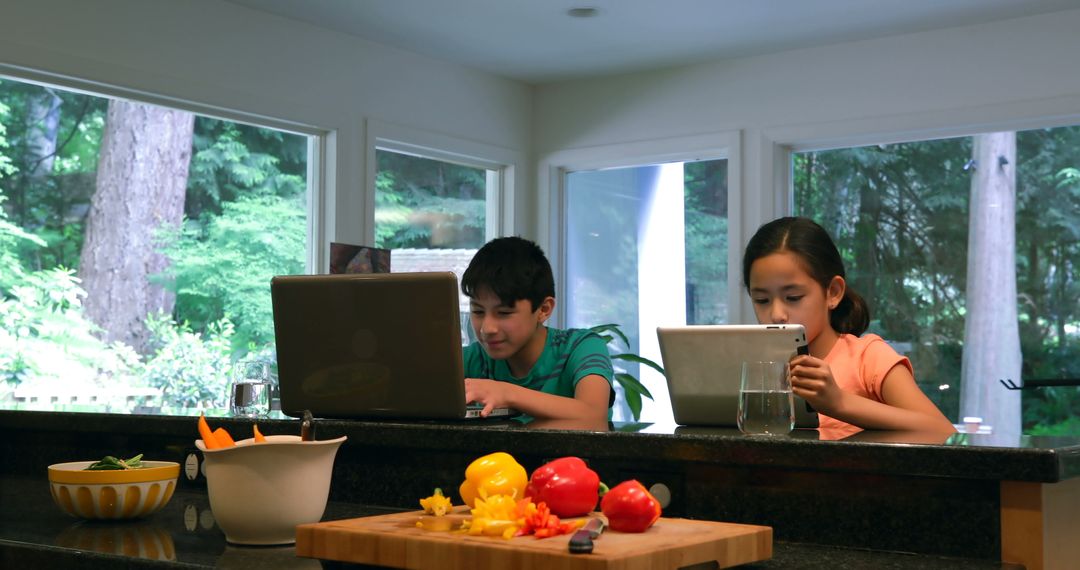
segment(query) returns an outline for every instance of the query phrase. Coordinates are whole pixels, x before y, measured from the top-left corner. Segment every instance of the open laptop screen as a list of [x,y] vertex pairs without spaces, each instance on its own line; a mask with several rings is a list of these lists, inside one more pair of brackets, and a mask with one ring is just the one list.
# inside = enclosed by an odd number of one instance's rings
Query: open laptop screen
[[274,277],[271,284],[282,412],[297,417],[307,408],[320,417],[363,418],[461,419],[465,416],[461,337],[456,276],[450,272],[288,276]]

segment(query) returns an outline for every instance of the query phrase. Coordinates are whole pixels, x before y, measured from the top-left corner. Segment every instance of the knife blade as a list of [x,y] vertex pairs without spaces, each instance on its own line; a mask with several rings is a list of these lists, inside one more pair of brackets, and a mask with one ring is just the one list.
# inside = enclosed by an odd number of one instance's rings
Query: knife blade
[[593,551],[593,541],[601,534],[604,529],[604,521],[599,518],[591,518],[584,526],[573,534],[569,542],[569,552],[575,554],[587,554]]

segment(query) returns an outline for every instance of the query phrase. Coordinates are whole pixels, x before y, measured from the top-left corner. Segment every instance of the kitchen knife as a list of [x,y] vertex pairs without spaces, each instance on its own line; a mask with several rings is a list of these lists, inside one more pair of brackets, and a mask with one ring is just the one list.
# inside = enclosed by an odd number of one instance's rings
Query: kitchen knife
[[587,554],[593,552],[593,539],[597,538],[604,529],[604,521],[599,518],[591,518],[584,526],[573,534],[569,542],[569,552],[575,554]]

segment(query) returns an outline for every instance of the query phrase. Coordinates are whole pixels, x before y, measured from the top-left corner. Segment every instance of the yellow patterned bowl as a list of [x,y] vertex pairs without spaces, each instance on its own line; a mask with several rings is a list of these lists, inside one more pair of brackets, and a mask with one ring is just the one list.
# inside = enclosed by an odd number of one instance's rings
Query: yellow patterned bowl
[[174,493],[180,465],[176,462],[156,461],[143,461],[144,468],[127,470],[105,470],[85,471],[94,461],[82,461],[57,464],[48,467],[48,475],[53,499],[60,508],[72,516],[85,519],[121,520],[144,517],[156,512],[166,505]]

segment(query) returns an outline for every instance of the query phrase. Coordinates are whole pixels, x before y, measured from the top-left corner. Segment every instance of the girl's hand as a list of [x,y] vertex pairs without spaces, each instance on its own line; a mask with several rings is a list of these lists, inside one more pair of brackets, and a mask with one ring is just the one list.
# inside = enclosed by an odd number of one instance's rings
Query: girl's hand
[[789,361],[789,376],[794,394],[803,398],[820,413],[835,417],[835,411],[839,408],[843,393],[835,381],[830,367],[824,360],[807,355],[797,355]]
[[465,403],[477,402],[484,405],[481,416],[486,417],[496,408],[511,407],[509,403],[510,396],[509,392],[516,386],[505,382],[487,379],[465,378]]

